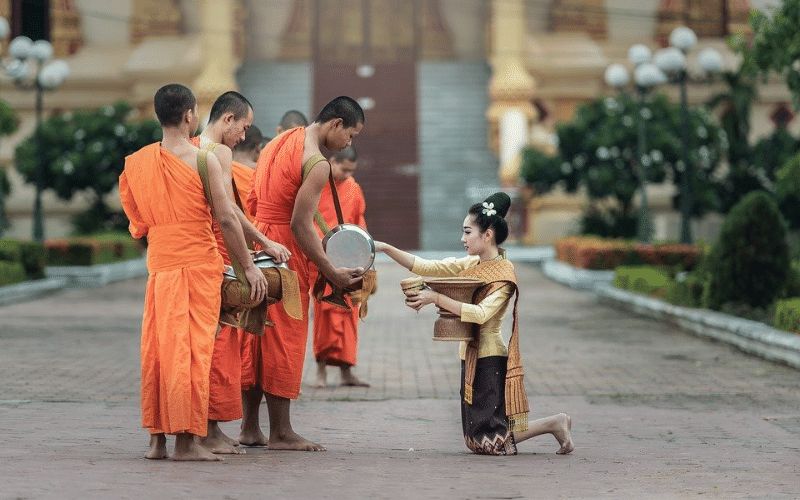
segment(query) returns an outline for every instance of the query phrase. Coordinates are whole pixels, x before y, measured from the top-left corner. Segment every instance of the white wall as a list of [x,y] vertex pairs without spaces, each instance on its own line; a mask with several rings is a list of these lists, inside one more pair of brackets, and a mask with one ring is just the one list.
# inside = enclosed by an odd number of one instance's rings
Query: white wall
[[97,45],[125,45],[129,43],[132,8],[132,0],[116,0],[112,1],[102,0],[76,0],[76,6],[81,16],[81,28],[86,44]]

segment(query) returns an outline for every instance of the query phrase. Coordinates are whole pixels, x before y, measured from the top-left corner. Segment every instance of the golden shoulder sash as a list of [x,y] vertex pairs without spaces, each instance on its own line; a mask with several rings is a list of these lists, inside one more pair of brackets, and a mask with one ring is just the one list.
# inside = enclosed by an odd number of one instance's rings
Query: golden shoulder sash
[[[472,302],[477,304],[506,284],[511,284],[516,294],[513,311],[512,333],[508,348],[509,352],[505,385],[505,404],[506,414],[509,421],[509,430],[513,432],[519,432],[527,429],[529,408],[523,382],[524,372],[519,347],[518,316],[518,305],[519,295],[514,268],[510,261],[506,259],[495,259],[467,269],[461,272],[459,276],[479,279],[485,283],[475,294]],[[477,332],[479,325],[475,325],[476,333],[473,340],[467,344],[465,363],[465,380],[464,399],[467,404],[472,404],[472,393],[479,348],[479,336]]]

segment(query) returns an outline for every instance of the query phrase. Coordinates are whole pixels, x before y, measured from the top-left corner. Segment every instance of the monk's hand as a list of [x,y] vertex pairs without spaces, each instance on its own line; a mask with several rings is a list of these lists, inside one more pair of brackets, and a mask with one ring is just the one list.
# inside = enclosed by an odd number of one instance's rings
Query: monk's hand
[[363,268],[346,268],[342,267],[340,268],[335,268],[330,275],[326,275],[326,277],[332,284],[341,289],[345,288],[355,283],[360,280],[365,272]]
[[245,276],[250,286],[250,299],[257,303],[261,303],[264,299],[266,297],[268,286],[266,278],[261,270],[253,264],[244,269]]
[[287,247],[277,242],[265,238],[260,244],[265,253],[274,259],[275,263],[285,263],[290,259],[291,253]]
[[423,307],[428,304],[434,303],[437,297],[438,293],[432,290],[428,289],[423,289],[423,290],[411,295],[407,296],[405,303],[410,307],[415,310],[419,311]]

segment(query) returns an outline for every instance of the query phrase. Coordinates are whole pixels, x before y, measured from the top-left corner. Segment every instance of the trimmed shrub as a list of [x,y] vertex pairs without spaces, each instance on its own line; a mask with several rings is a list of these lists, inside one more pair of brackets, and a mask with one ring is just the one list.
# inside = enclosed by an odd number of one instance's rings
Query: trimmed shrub
[[17,262],[22,264],[27,279],[41,279],[45,277],[46,253],[42,244],[37,242],[8,239],[4,239],[0,241],[0,260]]
[[21,263],[17,262],[4,261],[0,261],[0,286],[6,286],[26,281],[25,271]]
[[621,266],[616,269],[613,285],[637,293],[661,297],[665,295],[671,280],[667,273],[661,269],[649,266]]
[[796,333],[800,333],[800,298],[793,298],[791,299],[778,301],[776,304],[775,317],[775,328]]
[[752,307],[768,307],[783,289],[790,266],[785,223],[774,201],[765,191],[754,191],[745,196],[733,208],[726,218],[719,239],[708,259],[710,278],[708,294],[708,306],[714,309],[720,309],[722,305],[729,302],[746,304]]
[[671,274],[682,271],[689,271],[695,268],[704,258],[706,251],[704,247],[675,244],[642,244],[620,239],[605,239],[586,237],[568,237],[557,240],[554,245],[557,259],[578,268],[597,270],[612,270],[620,266],[630,266],[649,265],[669,269]]
[[91,237],[82,237],[63,240],[48,240],[45,244],[48,265],[55,266],[84,266],[109,263],[139,258],[143,253],[141,244],[127,235],[110,233]]

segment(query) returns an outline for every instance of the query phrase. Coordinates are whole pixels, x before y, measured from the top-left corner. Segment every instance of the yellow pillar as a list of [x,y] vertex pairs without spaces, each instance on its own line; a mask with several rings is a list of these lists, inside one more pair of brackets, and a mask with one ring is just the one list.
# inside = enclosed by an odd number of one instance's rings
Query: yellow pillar
[[[527,136],[530,125],[538,116],[532,102],[536,92],[536,83],[525,67],[527,30],[526,23],[525,0],[492,0],[491,7],[490,58],[492,74],[489,86],[490,105],[487,111],[489,141],[490,147],[502,158],[498,175],[499,179],[504,186],[516,186],[519,167],[518,155],[510,155],[504,144],[519,144],[513,137]],[[509,130],[509,125],[519,128],[519,130]],[[521,115],[525,121],[517,119]]]
[[206,116],[210,111],[211,104],[221,94],[230,90],[237,90],[238,86],[235,76],[242,59],[236,53],[234,32],[242,28],[233,26],[235,14],[235,7],[234,0],[199,0],[198,4],[200,15],[200,35],[202,40],[204,68],[191,87],[196,95],[200,109],[201,116]]

